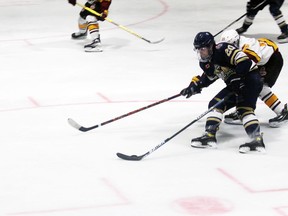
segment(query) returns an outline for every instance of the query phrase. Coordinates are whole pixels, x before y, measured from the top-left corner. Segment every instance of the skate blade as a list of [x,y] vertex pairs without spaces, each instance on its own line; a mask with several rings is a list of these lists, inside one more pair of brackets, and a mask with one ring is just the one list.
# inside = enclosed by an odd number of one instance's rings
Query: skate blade
[[83,40],[87,38],[87,36],[81,36],[76,38],[72,37],[71,38],[71,39],[76,40]]
[[278,128],[282,126],[287,124],[288,122],[288,120],[284,120],[286,121],[276,122],[272,122],[270,123],[269,121],[269,126],[272,128]]
[[286,39],[280,39],[276,40],[279,41],[277,42],[281,44],[284,43],[288,43],[288,38],[284,38]]
[[100,48],[91,48],[87,47],[89,48],[85,48],[85,52],[102,52],[104,51]]
[[256,149],[251,151],[249,147],[242,147],[240,148],[239,149],[239,153],[245,154],[249,153],[250,154],[266,154],[266,149],[263,147],[256,147]]
[[191,145],[191,147],[198,148],[200,148],[205,149],[203,148],[210,149],[217,149],[217,144],[214,142],[208,142],[207,145],[202,145],[201,142],[192,142]]

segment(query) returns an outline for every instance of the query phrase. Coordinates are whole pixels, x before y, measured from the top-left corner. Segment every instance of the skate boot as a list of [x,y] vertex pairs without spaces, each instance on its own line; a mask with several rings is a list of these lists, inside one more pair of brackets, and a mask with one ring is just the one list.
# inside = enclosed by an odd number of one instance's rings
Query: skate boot
[[202,136],[197,138],[192,139],[191,142],[191,146],[197,148],[215,148],[213,149],[217,148],[217,141],[215,137],[215,134],[214,134],[207,132]]
[[243,26],[237,29],[236,30],[238,34],[242,34],[246,32],[248,28],[247,28]]
[[101,47],[101,43],[99,38],[94,39],[91,43],[90,43],[84,46],[85,53],[86,52],[101,52],[103,51]]
[[281,43],[288,43],[288,31],[284,32],[283,31],[281,35],[277,37],[278,42]]
[[255,138],[255,139],[248,143],[242,144],[244,145],[240,145],[239,150],[240,153],[247,153],[251,151],[254,151],[262,153],[266,153],[265,146],[263,140],[262,135],[260,135]]
[[242,121],[240,120],[240,116],[238,112],[236,111],[234,112],[233,112],[229,114],[224,116],[224,122],[228,124],[237,125],[242,125]]
[[281,113],[281,114],[276,117],[269,120],[269,126],[275,128],[279,127],[285,123],[287,123],[288,121],[288,115],[287,104],[285,104],[283,109]]
[[87,30],[84,32],[76,32],[71,35],[71,38],[77,40],[85,39],[87,36]]

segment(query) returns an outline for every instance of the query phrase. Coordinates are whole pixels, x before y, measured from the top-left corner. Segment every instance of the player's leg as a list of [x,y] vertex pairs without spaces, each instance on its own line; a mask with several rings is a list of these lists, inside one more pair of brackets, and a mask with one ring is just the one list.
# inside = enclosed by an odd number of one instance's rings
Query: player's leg
[[[223,113],[227,110],[235,106],[235,95],[234,95],[230,97],[228,101],[226,101],[221,104],[216,108],[214,110],[207,114],[207,116],[205,128],[205,132],[202,136],[195,138],[191,140],[191,146],[197,148],[217,148],[217,146],[216,133],[219,128],[220,125],[223,117]],[[230,91],[226,88],[224,88],[210,101],[208,106],[209,108],[213,106],[220,100],[230,93]]]
[[85,51],[90,52],[99,52],[103,51],[101,47],[101,43],[100,39],[99,28],[98,20],[96,16],[88,15],[86,18],[87,22],[88,20],[87,28],[89,32],[91,39],[91,41],[87,44],[84,47]]
[[284,43],[288,42],[288,26],[280,9],[283,4],[284,0],[277,0],[275,1],[271,1],[269,9],[270,12],[277,24],[280,29],[281,33],[281,35],[277,37],[278,42],[280,43]]
[[245,130],[247,134],[251,139],[251,141],[239,146],[239,153],[245,153],[251,151],[265,152],[265,147],[262,136],[260,130],[260,125],[258,119],[255,114],[256,102],[263,85],[260,74],[256,71],[254,72],[250,72],[245,78],[245,87],[242,95],[243,99],[237,105],[237,109],[241,116],[242,122]]
[[247,31],[250,26],[252,25],[254,20],[256,16],[259,11],[260,10],[253,10],[253,8],[259,4],[259,1],[255,0],[251,0],[247,2],[246,8],[247,14],[241,27],[235,30],[239,33],[237,34],[241,34]]

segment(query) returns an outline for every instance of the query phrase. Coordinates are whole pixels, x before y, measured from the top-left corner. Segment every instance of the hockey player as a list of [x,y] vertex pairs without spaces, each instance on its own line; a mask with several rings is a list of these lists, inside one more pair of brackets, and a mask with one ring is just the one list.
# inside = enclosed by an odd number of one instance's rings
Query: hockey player
[[[277,37],[278,42],[280,43],[284,43],[288,42],[288,27],[285,21],[282,13],[280,9],[284,2],[284,0],[249,0],[247,3],[246,10],[247,14],[244,20],[242,27],[241,27],[235,30],[240,34],[241,34],[247,31],[247,30],[252,24],[258,12],[268,5],[269,5],[269,10],[274,19],[279,27],[281,31],[281,35]],[[256,9],[253,8],[260,4],[260,6]]]
[[[261,38],[257,40],[254,38],[249,38],[239,35],[235,30],[231,29],[223,32],[221,36],[220,41],[230,43],[243,50],[250,58],[252,60],[257,64],[260,69],[260,73],[263,79],[264,83],[262,91],[260,93],[259,97],[271,110],[275,112],[276,117],[269,120],[269,125],[272,127],[279,127],[283,123],[288,121],[288,115],[287,104],[284,105],[279,99],[272,91],[271,88],[275,83],[281,71],[283,64],[283,59],[278,47],[274,42],[270,40],[265,38]],[[235,112],[225,116],[224,122],[229,124],[241,124],[239,115]]]
[[260,132],[260,126],[257,118],[254,113],[256,106],[256,102],[263,85],[257,65],[243,52],[231,44],[223,42],[216,45],[212,34],[208,32],[199,32],[194,39],[194,47],[197,52],[200,66],[203,71],[203,75],[194,77],[193,78],[189,86],[181,91],[181,94],[187,98],[194,94],[200,93],[203,87],[207,87],[219,78],[222,78],[227,86],[214,96],[214,97],[209,103],[209,108],[215,104],[221,99],[232,92],[234,93],[228,100],[224,102],[211,112],[207,116],[204,135],[200,137],[192,139],[191,144],[192,147],[201,148],[216,148],[217,146],[216,133],[222,121],[223,113],[236,105],[237,110],[241,115],[244,128],[249,137],[253,140],[239,146],[239,153],[245,153],[250,151],[265,152],[265,148],[262,135]]
[[[108,14],[108,10],[112,1],[113,0],[88,0],[85,5],[87,7],[92,9],[101,14],[101,16],[97,16],[88,11],[83,8],[80,13],[80,15],[78,19],[78,23],[79,31],[72,34],[72,39],[85,39],[87,35],[88,31],[92,40],[92,41],[84,46],[84,50],[87,52],[102,52],[100,36],[99,31],[99,25],[98,21],[104,21]],[[74,6],[76,4],[76,0],[68,0],[68,2]]]

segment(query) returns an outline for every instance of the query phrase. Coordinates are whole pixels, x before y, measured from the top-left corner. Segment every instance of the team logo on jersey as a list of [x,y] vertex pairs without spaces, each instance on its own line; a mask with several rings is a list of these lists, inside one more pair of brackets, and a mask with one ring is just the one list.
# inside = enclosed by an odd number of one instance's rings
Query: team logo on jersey
[[205,65],[205,69],[209,69],[210,67],[210,63],[206,64]]
[[217,76],[225,82],[227,79],[227,78],[231,76],[231,75],[236,73],[235,70],[232,69],[228,67],[218,66],[220,65],[215,65],[215,69],[214,72],[216,76]]

